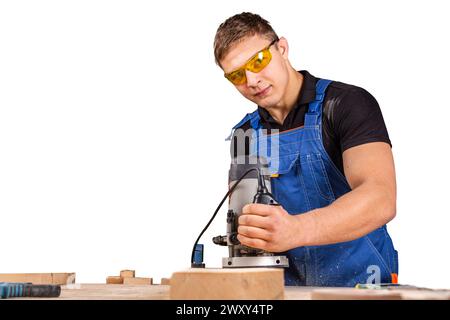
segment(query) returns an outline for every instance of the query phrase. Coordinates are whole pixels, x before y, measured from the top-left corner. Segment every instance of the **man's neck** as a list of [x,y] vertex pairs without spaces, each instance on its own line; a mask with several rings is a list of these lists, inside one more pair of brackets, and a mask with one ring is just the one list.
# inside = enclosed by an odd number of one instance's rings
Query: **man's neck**
[[289,112],[293,109],[297,102],[299,97],[301,87],[303,83],[303,75],[295,70],[296,69],[291,68],[289,74],[288,85],[286,91],[285,96],[281,102],[276,106],[272,108],[267,108],[267,110],[270,114],[279,124],[283,124]]

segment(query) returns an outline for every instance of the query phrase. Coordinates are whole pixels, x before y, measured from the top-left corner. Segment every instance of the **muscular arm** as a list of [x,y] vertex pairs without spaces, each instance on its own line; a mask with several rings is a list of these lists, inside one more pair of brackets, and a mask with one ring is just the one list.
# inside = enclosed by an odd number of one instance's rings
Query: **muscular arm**
[[375,142],[361,145],[347,149],[343,154],[344,172],[352,190],[326,207],[313,210],[302,215],[290,215],[281,207],[253,204],[244,207],[243,214],[239,220],[238,239],[245,245],[263,249],[274,252],[278,252],[301,246],[322,245],[353,240],[365,235],[385,224],[395,217],[396,209],[396,187],[394,163],[390,146],[383,142]]
[[343,153],[344,171],[352,190],[328,206],[320,209],[313,210],[305,215],[302,222],[310,232],[306,232],[304,238],[299,240],[305,245],[316,245],[353,240],[365,235],[387,223],[395,217],[396,209],[396,187],[394,163],[390,146],[386,143],[378,142],[361,145],[348,149]]

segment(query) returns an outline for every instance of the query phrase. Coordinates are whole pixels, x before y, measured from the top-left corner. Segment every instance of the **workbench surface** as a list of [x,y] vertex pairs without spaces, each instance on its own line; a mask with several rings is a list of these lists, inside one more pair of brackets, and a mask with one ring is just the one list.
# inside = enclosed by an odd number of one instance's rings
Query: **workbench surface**
[[[387,290],[389,289],[377,290],[370,290],[347,288],[328,288],[306,287],[285,287],[285,300],[337,299],[407,299],[450,299],[450,290],[435,290],[403,289]],[[166,285],[143,285],[99,284],[71,284],[73,285],[62,286],[62,291],[60,297],[56,300],[160,300],[165,300],[170,299],[169,294],[170,286]]]

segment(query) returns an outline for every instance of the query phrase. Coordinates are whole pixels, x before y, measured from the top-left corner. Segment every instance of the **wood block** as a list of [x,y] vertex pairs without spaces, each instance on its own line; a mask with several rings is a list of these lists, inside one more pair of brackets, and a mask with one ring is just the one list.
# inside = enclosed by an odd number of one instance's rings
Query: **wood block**
[[123,280],[123,284],[128,285],[151,285],[153,284],[153,280],[152,278],[148,278],[137,277],[133,278],[124,278]]
[[135,276],[135,270],[123,270],[121,271],[120,272],[120,277],[125,278],[134,278]]
[[75,283],[75,279],[76,273],[17,273],[15,274],[0,274],[0,282],[30,282],[34,284],[49,284],[60,285],[71,284]]
[[283,274],[284,270],[280,268],[248,268],[212,269],[194,268],[186,271],[174,272],[170,280],[170,298],[179,300],[188,299],[205,299],[209,300],[226,299],[232,300],[237,299],[256,299],[260,300],[269,299],[284,299],[284,278]]
[[107,276],[106,283],[109,284],[123,284],[123,280],[125,279],[119,276],[109,276],[108,278]]
[[170,278],[162,278],[161,281],[161,285],[170,285]]

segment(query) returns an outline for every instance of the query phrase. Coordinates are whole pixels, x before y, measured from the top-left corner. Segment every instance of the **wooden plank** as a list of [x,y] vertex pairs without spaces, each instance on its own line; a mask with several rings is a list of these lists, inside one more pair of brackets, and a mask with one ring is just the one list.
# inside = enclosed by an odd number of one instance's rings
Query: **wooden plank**
[[[75,287],[67,286],[63,286],[62,289],[61,295],[57,300],[165,300],[169,299],[169,286],[140,285],[107,284],[80,284]],[[36,299],[43,299],[41,298],[33,298]]]
[[260,300],[269,299],[284,299],[284,282],[283,269],[279,268],[244,268],[222,269],[202,269],[190,269],[186,271],[176,272],[172,275],[170,282],[170,299],[206,299],[210,300],[225,299],[256,299]]
[[170,278],[162,278],[161,281],[161,285],[170,285]]
[[121,271],[120,272],[120,277],[125,278],[134,278],[135,276],[135,270],[123,270]]
[[285,288],[285,292],[284,299],[287,300],[311,300],[311,296],[312,288],[314,287],[294,286],[286,286]]
[[151,278],[135,277],[133,278],[124,278],[123,280],[123,284],[126,285],[152,285],[153,283],[153,279]]
[[323,289],[316,289],[311,292],[311,299],[314,300],[401,300],[403,295],[399,292],[387,290],[374,290],[366,289],[344,288],[325,288]]
[[107,276],[106,283],[109,284],[123,284],[124,278],[123,278],[119,276],[109,276],[108,278]]
[[12,274],[0,274],[0,282],[30,282],[34,284],[51,284],[60,285],[71,284],[75,283],[75,279],[76,275],[75,273],[16,273]]
[[450,300],[450,290],[436,290],[424,288],[416,288],[402,289],[401,287],[397,288],[393,287],[394,288],[376,289],[366,289],[344,288],[321,288],[312,290],[310,294],[311,299],[318,300],[397,300],[401,299],[406,300]]
[[419,288],[416,290],[410,290],[402,289],[396,290],[394,291],[398,292],[402,295],[402,299],[409,300],[450,300],[450,290],[438,289],[427,289]]

